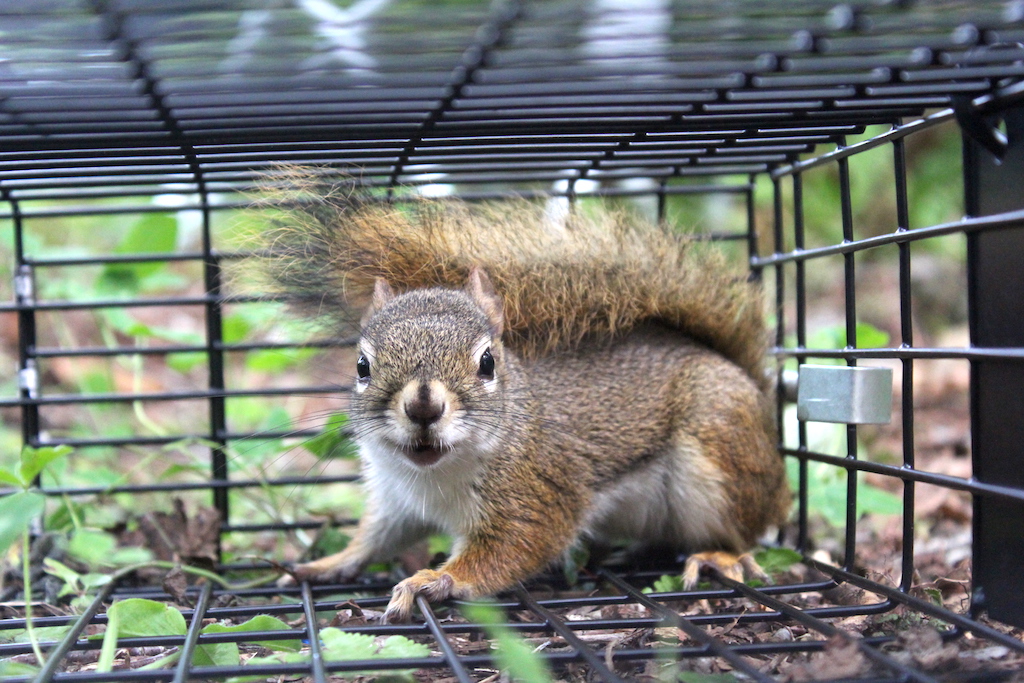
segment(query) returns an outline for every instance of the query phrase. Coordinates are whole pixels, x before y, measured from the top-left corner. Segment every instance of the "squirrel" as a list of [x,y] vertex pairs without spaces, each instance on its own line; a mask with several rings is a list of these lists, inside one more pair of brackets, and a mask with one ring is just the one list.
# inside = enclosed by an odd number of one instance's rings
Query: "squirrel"
[[443,531],[455,539],[450,558],[436,569],[422,569],[395,586],[383,620],[408,621],[417,595],[434,602],[491,595],[539,573],[579,543],[632,541],[689,552],[683,571],[684,585],[692,587],[707,564],[741,580],[744,572],[766,578],[748,551],[770,527],[784,524],[791,503],[775,428],[771,383],[765,365],[767,342],[759,287],[728,267],[718,252],[679,232],[620,213],[577,210],[556,222],[541,205],[524,200],[478,205],[445,198],[389,202],[352,179],[333,176],[326,170],[284,166],[266,178],[259,203],[277,213],[266,236],[267,267],[275,288],[311,315],[326,320],[336,335],[359,334],[349,421],[360,455],[367,492],[367,506],[349,545],[339,553],[297,566],[282,583],[349,581],[370,563],[387,560],[430,533]]

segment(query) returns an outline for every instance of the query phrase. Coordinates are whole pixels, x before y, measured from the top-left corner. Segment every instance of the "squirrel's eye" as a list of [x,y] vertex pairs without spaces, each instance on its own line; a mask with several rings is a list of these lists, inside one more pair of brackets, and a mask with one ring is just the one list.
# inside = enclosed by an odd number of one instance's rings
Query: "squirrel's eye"
[[370,365],[369,361],[365,356],[361,354],[358,359],[356,365],[357,374],[360,379],[368,379],[370,376]]
[[483,352],[480,359],[478,374],[481,378],[490,379],[494,376],[495,361],[489,349],[488,349]]

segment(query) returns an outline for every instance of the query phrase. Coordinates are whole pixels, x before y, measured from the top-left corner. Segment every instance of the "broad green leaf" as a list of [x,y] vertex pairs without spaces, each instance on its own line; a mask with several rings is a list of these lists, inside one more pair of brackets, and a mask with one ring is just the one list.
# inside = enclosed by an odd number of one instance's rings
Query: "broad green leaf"
[[392,636],[385,639],[378,652],[378,656],[382,658],[411,658],[428,657],[430,654],[430,648],[424,644],[418,643],[410,639],[403,636]]
[[245,362],[246,368],[252,371],[272,373],[278,373],[295,366],[300,360],[296,353],[286,353],[276,349],[266,349],[247,353]]
[[102,531],[90,529],[79,529],[72,534],[68,546],[68,554],[91,567],[102,566],[113,566],[112,556],[117,546],[117,540],[110,534]]
[[890,340],[890,336],[887,332],[867,323],[858,322],[856,326],[857,344],[858,348],[876,348],[888,346]]
[[170,354],[166,358],[167,365],[172,369],[183,374],[186,374],[196,367],[206,362],[207,358],[205,353],[201,352],[187,352]]
[[39,672],[39,668],[31,665],[9,660],[0,660],[0,680],[4,680],[18,676],[22,676],[33,677]]
[[354,457],[356,453],[355,446],[348,437],[344,434],[343,429],[349,420],[345,413],[336,413],[329,418],[321,434],[308,440],[304,444],[305,448],[321,459],[330,458]]
[[658,578],[652,585],[653,591],[661,593],[666,592],[679,592],[683,590],[683,583],[681,575],[669,575],[665,574]]
[[546,662],[537,655],[530,646],[526,643],[505,624],[500,611],[494,607],[481,602],[463,607],[467,618],[482,624],[490,637],[497,643],[496,659],[500,669],[506,672],[512,679],[526,683],[550,683],[554,679]]
[[152,329],[148,326],[135,319],[130,313],[121,308],[106,308],[101,311],[101,315],[104,321],[115,330],[127,336],[138,337],[146,337],[153,336]]
[[[253,657],[245,660],[244,664],[255,666],[267,664],[295,664],[304,663],[309,660],[309,652],[300,653],[280,652],[269,655]],[[264,682],[268,680],[267,676],[255,675],[256,676],[237,676],[226,679],[226,683],[237,683]]]
[[[72,627],[71,625],[62,625],[64,626],[41,627],[34,627],[33,631],[34,636],[38,642],[58,642],[63,638]],[[26,629],[20,629],[13,635],[13,642],[22,643],[30,643],[30,638]]]
[[347,660],[370,659],[376,655],[375,637],[368,635],[345,632],[333,627],[328,627],[320,631],[323,653],[325,660]]
[[70,446],[62,445],[58,446],[49,446],[37,448],[26,446],[22,449],[20,475],[23,483],[26,487],[31,485],[38,474],[52,461],[68,454],[73,450]]
[[186,622],[181,612],[172,606],[159,602],[141,598],[130,598],[113,603],[108,611],[108,619],[111,612],[115,612],[120,624],[119,636],[123,638],[174,635],[185,635],[187,628]]
[[[177,219],[172,213],[152,213],[143,216],[134,223],[115,251],[120,254],[132,255],[137,254],[152,254],[156,255],[173,252],[177,241]],[[166,267],[166,261],[148,261],[136,263],[110,263],[105,266],[96,284],[98,290],[103,292],[137,293],[143,286],[146,279],[157,274]]]
[[64,581],[65,585],[60,592],[58,597],[74,592],[80,589],[81,585],[81,575],[66,565],[52,558],[46,558],[43,560],[44,570],[46,573],[59,578]]
[[149,549],[135,546],[127,546],[116,549],[111,555],[109,561],[113,566],[124,566],[148,562],[153,559],[153,554]]
[[29,490],[17,492],[0,498],[0,556],[25,533],[31,521],[44,513],[45,507],[45,497],[36,491]]
[[[846,521],[847,485],[847,475],[844,469],[826,463],[808,462],[808,508],[815,513],[820,515],[833,527],[842,528]],[[900,514],[902,510],[902,500],[899,496],[870,484],[859,477],[857,488],[857,518],[867,514]],[[799,466],[797,461],[790,459],[786,463],[792,490],[797,490],[799,482],[798,474]]]
[[[282,630],[292,630],[289,626],[279,619],[268,615],[258,615],[239,625],[229,626],[217,623],[210,624],[203,628],[202,633],[237,633]],[[297,652],[301,650],[302,646],[301,640],[295,639],[271,640],[247,641],[268,649],[278,651]]]
[[[815,330],[809,337],[808,344],[810,348],[841,349],[848,345],[845,325],[832,325]],[[889,344],[890,338],[888,333],[868,323],[858,322],[856,328],[857,348],[875,348],[884,347]],[[842,364],[842,361],[834,359],[817,359],[814,363],[827,364]]]
[[8,485],[14,488],[25,488],[20,478],[12,472],[6,469],[0,469],[0,485]]
[[901,497],[884,489],[873,486],[863,481],[859,481],[857,488],[857,504],[858,516],[868,513],[876,514],[893,515],[902,514],[903,504]]
[[799,563],[802,559],[802,555],[797,551],[787,548],[766,548],[755,553],[755,559],[768,576],[774,576],[786,571],[794,564]]
[[193,666],[236,666],[240,664],[239,646],[235,642],[205,643],[199,642],[197,646],[192,661]]
[[252,328],[246,316],[239,313],[234,313],[223,317],[222,322],[222,336],[225,343],[236,343],[245,340],[249,335]]

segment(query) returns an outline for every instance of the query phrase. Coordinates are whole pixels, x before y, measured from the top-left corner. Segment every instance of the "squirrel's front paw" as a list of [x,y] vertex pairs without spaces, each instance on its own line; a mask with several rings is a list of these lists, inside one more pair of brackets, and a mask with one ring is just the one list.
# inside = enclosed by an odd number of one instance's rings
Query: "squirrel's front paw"
[[440,602],[450,598],[469,598],[477,595],[471,584],[457,580],[452,574],[442,570],[424,569],[397,584],[393,590],[392,596],[383,617],[384,623],[395,623],[409,621],[416,595],[422,595],[432,603]]
[[718,571],[727,578],[737,581],[744,581],[744,570],[748,576],[762,580],[766,583],[770,582],[770,578],[758,564],[750,553],[737,554],[724,551],[707,551],[709,552],[694,553],[688,556],[684,566],[683,576],[683,585],[685,590],[690,590],[696,585],[702,568],[712,568]]

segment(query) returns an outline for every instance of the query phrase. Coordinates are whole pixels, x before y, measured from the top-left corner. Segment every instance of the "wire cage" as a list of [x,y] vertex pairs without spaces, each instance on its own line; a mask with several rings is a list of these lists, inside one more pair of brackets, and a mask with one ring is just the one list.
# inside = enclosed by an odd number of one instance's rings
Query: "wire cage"
[[[47,514],[32,520],[30,561],[4,575],[0,605],[0,671],[7,681],[315,680],[399,675],[422,680],[491,680],[516,657],[506,631],[525,639],[537,660],[563,680],[1024,680],[1024,470],[1020,466],[1024,404],[1024,4],[1016,0],[697,2],[689,0],[531,0],[496,2],[181,0],[15,0],[0,7],[0,210],[5,274],[0,312],[3,393],[3,467],[14,466],[20,448],[72,447],[36,480]],[[283,322],[275,303],[244,287],[246,246],[236,236],[259,221],[248,212],[255,175],[279,163],[313,164],[352,173],[385,190],[479,200],[521,195],[559,207],[623,203],[656,219],[695,225],[760,277],[772,300],[781,450],[791,469],[796,502],[793,522],[780,541],[801,558],[764,587],[714,576],[691,592],[671,583],[679,558],[641,558],[544,576],[497,599],[504,626],[458,603],[427,605],[410,625],[377,622],[397,570],[369,574],[351,585],[282,587],[241,584],[285,546],[354,522],[358,476],[351,459],[311,457],[342,417],[346,389],[336,380],[346,340],[320,340]],[[229,577],[230,585],[109,569],[131,545]],[[817,371],[847,410],[829,424],[795,403]],[[110,615],[130,597],[162,605],[172,626],[160,630]],[[850,378],[850,369],[892,372],[879,391]],[[860,420],[860,409],[883,412],[881,420]],[[88,573],[88,553],[106,570]]]

